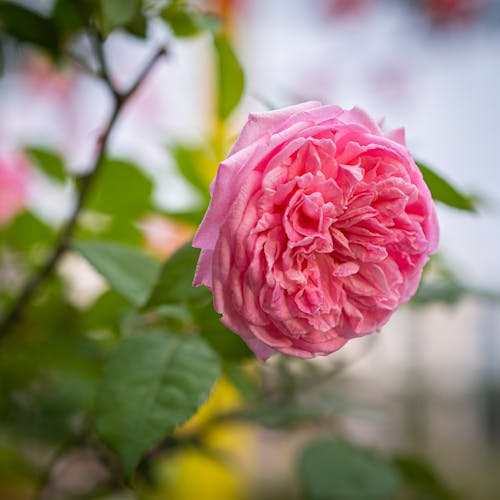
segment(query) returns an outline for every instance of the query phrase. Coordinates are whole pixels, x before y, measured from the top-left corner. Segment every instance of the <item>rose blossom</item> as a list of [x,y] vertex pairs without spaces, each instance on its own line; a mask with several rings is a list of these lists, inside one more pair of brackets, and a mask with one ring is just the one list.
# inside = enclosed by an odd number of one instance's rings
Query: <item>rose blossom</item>
[[220,164],[211,191],[211,203],[193,242],[194,247],[202,248],[193,285],[205,285],[213,291],[215,309],[222,314],[221,322],[241,336],[259,358],[266,359],[275,351],[303,358],[329,354],[341,348],[349,339],[374,332],[386,323],[395,310],[415,293],[428,254],[436,251],[438,240],[438,223],[429,191],[404,142],[404,131],[400,129],[384,133],[366,113],[356,107],[350,110],[308,102],[300,105],[264,113],[252,114],[228,157]]

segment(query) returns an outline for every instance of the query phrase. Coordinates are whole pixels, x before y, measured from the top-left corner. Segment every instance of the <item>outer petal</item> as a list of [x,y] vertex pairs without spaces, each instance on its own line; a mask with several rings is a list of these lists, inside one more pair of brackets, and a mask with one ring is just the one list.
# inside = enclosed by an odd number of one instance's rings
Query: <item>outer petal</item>
[[240,135],[229,154],[230,156],[247,147],[253,145],[261,139],[267,137],[280,130],[284,123],[292,116],[303,111],[316,108],[321,107],[321,103],[317,101],[310,101],[299,104],[271,111],[259,113],[250,113],[247,121]]

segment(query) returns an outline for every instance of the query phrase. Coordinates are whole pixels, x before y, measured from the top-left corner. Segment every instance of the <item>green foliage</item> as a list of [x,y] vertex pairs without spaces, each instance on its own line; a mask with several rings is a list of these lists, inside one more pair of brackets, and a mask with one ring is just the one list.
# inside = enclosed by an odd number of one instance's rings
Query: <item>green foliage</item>
[[217,98],[218,108],[218,116],[221,120],[225,120],[231,113],[238,104],[243,94],[245,83],[244,73],[232,46],[227,38],[221,34],[214,37],[214,45],[217,61],[217,70],[218,92]]
[[26,312],[25,318],[11,336],[3,340],[0,352],[0,433],[7,432],[14,442],[32,439],[42,443],[59,444],[81,430],[74,426],[75,419],[81,421],[91,404],[103,354],[101,343],[84,335],[80,312],[61,298],[61,283],[54,281],[37,299]]
[[427,166],[420,162],[416,162],[430,191],[433,198],[434,199],[454,208],[466,211],[475,212],[476,208],[474,198],[468,195],[462,193],[454,187],[445,179]]
[[65,181],[67,177],[67,172],[63,161],[59,155],[52,151],[44,148],[30,147],[26,150],[29,155],[44,172],[46,174],[50,177],[59,181]]
[[174,3],[168,6],[161,12],[161,16],[170,26],[176,37],[191,37],[196,35],[201,32],[202,27],[198,20],[198,17],[193,13],[177,7],[174,1]]
[[189,182],[203,197],[207,205],[210,198],[208,189],[211,181],[212,173],[207,173],[207,167],[210,161],[207,157],[207,152],[200,148],[187,147],[181,144],[172,144],[169,149],[175,160],[177,167],[183,178]]
[[438,476],[433,468],[427,463],[416,457],[408,456],[399,456],[394,458],[392,462],[404,479],[406,488],[409,495],[404,497],[410,500],[458,500],[457,496]]
[[58,52],[60,41],[59,33],[55,24],[51,19],[44,17],[37,13],[23,6],[4,0],[0,4],[0,29],[8,34],[20,42],[32,44],[54,55]]
[[163,264],[158,280],[145,307],[150,308],[172,304],[186,304],[190,314],[191,327],[200,333],[205,339],[224,359],[235,361],[251,356],[251,352],[243,341],[220,322],[218,314],[214,311],[211,292],[205,287],[192,287],[193,275],[199,255],[199,250],[192,247],[192,243],[188,242]]
[[142,171],[139,167],[129,161],[113,159],[108,159],[102,167],[96,180],[96,184],[86,203],[86,208],[111,215],[118,215],[122,218],[137,218],[152,209],[151,197],[153,189],[153,183]]
[[159,271],[160,265],[156,260],[146,254],[128,246],[112,242],[102,241],[73,241],[72,247],[88,260],[91,265],[108,281],[109,285],[136,306],[140,306],[145,302],[156,279]]
[[45,246],[50,244],[54,234],[54,229],[45,224],[30,212],[24,212],[19,215],[9,225],[4,228],[0,228],[0,235],[2,239],[10,247],[16,250],[25,252],[29,255],[36,251],[39,246]]
[[191,305],[191,312],[193,316],[193,321],[196,328],[200,334],[223,359],[234,362],[240,362],[246,358],[254,357],[252,352],[241,338],[225,326],[220,322],[220,315],[214,311],[212,294],[206,287],[200,287],[200,298],[196,303]]
[[150,331],[128,338],[117,348],[106,365],[98,393],[96,405],[97,428],[103,438],[121,456],[127,475],[131,472],[143,454],[158,441],[172,431],[174,427],[186,421],[207,398],[220,372],[219,361],[213,351],[197,336],[177,337],[165,331]]
[[56,0],[52,12],[52,19],[58,28],[61,38],[68,39],[80,32],[87,26],[91,12],[91,10],[89,2],[85,0]]
[[320,439],[312,442],[304,450],[299,461],[299,475],[305,498],[309,500],[362,500],[379,499],[383,500],[391,498],[401,486],[401,479],[396,468],[375,454],[348,442],[336,439]]
[[431,304],[442,303],[448,305],[454,305],[466,297],[474,297],[481,300],[495,302],[500,302],[500,294],[495,291],[477,288],[465,284],[459,278],[445,263],[441,255],[437,254],[432,256],[430,261],[427,265],[423,276],[416,294],[412,297],[411,304],[418,306],[425,306]]
[[99,0],[101,21],[103,33],[107,35],[115,29],[123,27],[132,22],[139,13],[140,9],[140,4],[139,0]]
[[180,302],[196,300],[203,297],[204,293],[202,288],[194,288],[192,285],[194,274],[194,267],[197,261],[200,251],[192,247],[191,241],[182,247],[170,258],[163,264],[157,281],[146,305],[148,308],[168,304],[176,304]]

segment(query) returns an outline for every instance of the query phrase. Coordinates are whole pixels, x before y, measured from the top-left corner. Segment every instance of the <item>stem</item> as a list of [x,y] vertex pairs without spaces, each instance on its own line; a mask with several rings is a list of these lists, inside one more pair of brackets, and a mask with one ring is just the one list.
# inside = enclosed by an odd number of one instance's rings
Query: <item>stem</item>
[[[89,172],[82,176],[76,204],[68,220],[63,227],[52,251],[36,273],[27,280],[9,311],[0,323],[0,339],[6,336],[21,316],[26,305],[39,288],[53,272],[62,255],[68,250],[71,237],[75,228],[79,215],[98,172],[104,163],[105,154],[109,139],[115,124],[123,108],[129,99],[136,91],[151,71],[159,59],[167,54],[166,47],[161,47],[146,64],[130,88],[125,92],[121,93],[116,90],[110,78],[105,65],[103,67],[104,56],[100,57],[103,78],[114,98],[114,107],[109,121],[98,142],[98,152],[93,165]],[[102,53],[102,46],[99,42],[98,53]]]

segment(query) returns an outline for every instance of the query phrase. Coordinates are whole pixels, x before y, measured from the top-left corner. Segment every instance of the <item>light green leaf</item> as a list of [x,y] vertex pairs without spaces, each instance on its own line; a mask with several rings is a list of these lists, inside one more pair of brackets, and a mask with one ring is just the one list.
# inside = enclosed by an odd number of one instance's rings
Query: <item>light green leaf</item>
[[148,255],[129,246],[105,241],[86,241],[81,240],[72,242],[72,247],[88,260],[91,265],[108,281],[109,285],[136,306],[141,306],[147,298],[157,278],[160,267],[160,263]]
[[474,212],[477,210],[476,209],[473,197],[463,194],[450,184],[450,183],[427,166],[422,163],[417,161],[416,163],[420,170],[434,200],[439,201],[449,206],[462,210]]
[[67,171],[61,158],[54,152],[47,149],[35,147],[28,147],[27,152],[35,161],[38,166],[49,176],[60,181],[65,181],[67,177]]
[[217,61],[218,98],[218,117],[222,120],[226,119],[238,104],[243,94],[245,82],[243,70],[230,43],[226,37],[222,35],[214,36],[214,44]]
[[206,296],[206,292],[203,287],[193,287],[192,283],[196,266],[200,251],[192,247],[192,243],[188,242],[182,247],[169,259],[164,263],[153,291],[146,305],[148,308],[187,301],[194,300],[205,300]]
[[96,405],[97,429],[105,441],[118,452],[123,461],[127,475],[131,472],[143,454],[162,438],[169,434],[175,427],[189,419],[207,398],[220,373],[219,361],[214,353],[200,338],[192,336],[178,337],[171,335],[166,332],[154,331],[126,338],[113,354],[105,367],[101,384],[98,391]]
[[204,171],[204,169],[207,165],[206,153],[200,148],[189,147],[179,144],[172,144],[169,149],[176,162],[178,168],[183,177],[205,197],[208,201],[209,197],[209,185],[211,181],[212,174],[207,175]]
[[133,21],[134,17],[139,13],[139,0],[100,0],[102,26],[103,30],[106,35],[115,29],[124,26]]
[[54,237],[54,229],[46,225],[39,219],[29,212],[22,212],[7,226],[0,229],[0,235],[1,241],[17,249],[28,253],[33,250],[38,246],[50,245]]
[[180,37],[191,37],[196,35],[200,32],[202,28],[195,13],[169,6],[161,12],[161,16],[170,26],[175,36]]
[[118,215],[122,218],[135,218],[143,214],[152,208],[151,199],[153,188],[153,183],[137,166],[128,161],[113,159],[108,159],[98,173],[97,181],[87,201],[86,208],[113,215]]
[[401,479],[396,469],[381,458],[351,443],[335,439],[319,439],[309,444],[304,450],[299,461],[299,474],[305,498],[309,500],[384,500],[392,497],[401,486]]

